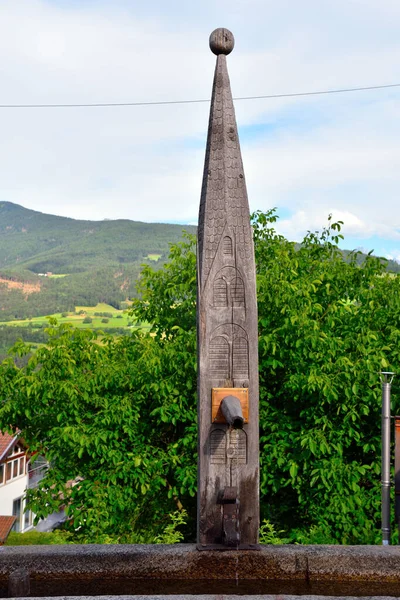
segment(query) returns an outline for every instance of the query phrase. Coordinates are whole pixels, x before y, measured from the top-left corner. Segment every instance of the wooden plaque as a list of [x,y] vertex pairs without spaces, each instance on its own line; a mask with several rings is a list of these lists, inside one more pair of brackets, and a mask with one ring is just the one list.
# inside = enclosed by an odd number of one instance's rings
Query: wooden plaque
[[223,415],[220,407],[223,399],[229,395],[237,397],[240,401],[245,424],[248,423],[249,411],[248,392],[248,388],[212,388],[212,423],[226,423],[225,417]]

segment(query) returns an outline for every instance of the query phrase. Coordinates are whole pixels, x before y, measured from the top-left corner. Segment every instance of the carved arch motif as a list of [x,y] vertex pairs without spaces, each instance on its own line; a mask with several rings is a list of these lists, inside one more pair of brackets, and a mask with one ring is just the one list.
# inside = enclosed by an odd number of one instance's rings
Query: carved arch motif
[[227,266],[223,268],[216,274],[213,285],[213,306],[217,308],[222,308],[233,307],[237,308],[241,307],[245,308],[245,288],[243,279],[238,269],[232,266]]
[[211,377],[224,380],[229,379],[230,369],[230,352],[228,339],[224,336],[216,335],[218,336],[213,337],[210,343],[209,350],[209,362],[210,360],[209,368]]
[[212,378],[224,381],[227,380],[239,380],[248,379],[249,375],[249,356],[248,337],[246,331],[239,325],[230,323],[226,323],[215,328],[211,335],[209,346],[209,371]]
[[227,459],[226,450],[227,445],[226,438],[226,434],[224,430],[220,429],[216,429],[210,433],[209,443],[210,457],[211,464],[226,464]]
[[230,285],[230,299],[232,307],[245,307],[245,294],[244,283],[241,277],[237,276],[231,280]]
[[223,241],[223,254],[227,256],[232,256],[233,254],[233,247],[232,238],[229,236],[224,236]]
[[228,301],[227,284],[225,280],[221,277],[214,280],[213,291],[214,307],[228,307]]
[[238,429],[229,431],[229,439],[227,453],[231,461],[231,466],[243,465],[247,463],[247,436],[246,432],[242,429]]
[[244,379],[248,379],[249,375],[249,358],[248,342],[246,338],[242,337],[238,337],[233,341],[232,356],[232,362],[233,378]]

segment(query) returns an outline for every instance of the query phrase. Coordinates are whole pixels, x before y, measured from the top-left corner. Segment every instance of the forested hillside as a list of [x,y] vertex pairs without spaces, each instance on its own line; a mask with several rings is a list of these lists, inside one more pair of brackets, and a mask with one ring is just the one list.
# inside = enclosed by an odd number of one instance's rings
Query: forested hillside
[[[162,267],[169,252],[169,245],[181,241],[183,228],[190,233],[195,233],[196,227],[164,224],[151,224],[126,220],[104,221],[83,221],[41,213],[9,202],[0,202],[0,322],[28,318],[73,310],[76,305],[94,306],[100,301],[119,308],[123,301],[136,295],[136,281],[143,264],[151,264]],[[398,263],[389,260],[387,269],[397,273],[400,268]],[[360,254],[357,259],[361,263],[366,256]]]
[[[167,255],[169,243],[175,243],[181,239],[182,227],[177,225],[138,222],[127,220],[84,221],[40,213],[9,202],[0,202],[0,269],[10,269],[14,271],[17,267],[37,273],[49,271],[56,274],[75,273],[108,266],[116,267],[141,261],[150,254]],[[193,231],[193,227],[186,228]]]
[[[135,283],[143,263],[156,261],[161,266],[167,256],[170,244],[181,240],[183,227],[176,225],[143,223],[126,220],[104,221],[82,221],[40,213],[8,202],[0,202],[0,321],[33,317],[73,309],[75,305],[93,305],[102,301],[118,308],[121,302],[135,294]],[[195,231],[194,227],[187,226],[187,231]]]

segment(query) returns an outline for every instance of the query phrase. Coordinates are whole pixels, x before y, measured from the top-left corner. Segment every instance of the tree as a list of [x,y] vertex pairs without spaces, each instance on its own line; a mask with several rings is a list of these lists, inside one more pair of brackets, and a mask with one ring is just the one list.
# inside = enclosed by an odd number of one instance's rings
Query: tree
[[[379,370],[394,370],[399,361],[400,313],[399,277],[386,274],[382,260],[369,256],[359,265],[357,252],[346,258],[337,248],[341,224],[330,221],[321,233],[308,233],[300,247],[288,241],[274,231],[275,212],[253,215],[259,305],[261,514],[293,540],[353,543],[372,543],[378,539],[379,515],[380,407]],[[196,480],[196,429],[195,240],[189,236],[183,243],[172,247],[169,262],[160,270],[144,267],[139,284],[140,296],[133,303],[132,313],[139,321],[151,323],[151,334],[136,333],[117,339],[106,337],[99,342],[95,333],[52,323],[48,329],[49,343],[37,351],[25,367],[18,369],[10,357],[0,367],[0,429],[19,428],[31,449],[46,455],[52,466],[40,488],[28,491],[31,507],[40,517],[66,503],[72,526],[90,541],[109,539],[148,541],[160,534],[174,509],[186,509],[190,515],[186,539],[193,539]],[[24,354],[30,347],[18,342],[14,352]],[[79,482],[73,487],[65,485],[69,479]]]
[[[273,210],[265,214],[259,212],[253,215],[259,309],[261,510],[262,516],[288,531],[294,540],[306,541],[321,540],[334,543],[373,543],[379,539],[380,497],[380,396],[378,372],[382,369],[394,369],[399,360],[400,309],[399,278],[385,272],[386,262],[369,254],[360,262],[360,253],[343,254],[338,247],[342,222],[333,223],[329,216],[328,226],[320,232],[309,232],[299,246],[277,234],[273,226],[277,218]],[[194,282],[194,240],[191,245],[174,248],[171,262],[160,272],[145,271],[141,284],[141,295],[133,304],[140,318],[154,323],[153,332],[166,342],[182,328],[194,332],[195,287]]]
[[[386,274],[384,261],[369,255],[359,267],[357,252],[345,260],[337,246],[341,223],[328,222],[328,227],[318,235],[309,231],[299,249],[273,231],[275,216],[272,211],[266,215],[255,214],[254,225],[258,280],[261,411],[261,491],[265,499],[264,514],[288,528],[313,528],[314,537],[341,543],[373,543],[379,539],[380,480],[380,408],[379,371],[394,369],[399,360],[400,315],[399,278]],[[304,532],[294,534],[302,540]]]
[[196,326],[196,243],[195,236],[188,234],[184,234],[184,239],[181,243],[171,246],[169,260],[161,270],[155,270],[149,265],[144,265],[138,284],[138,297],[133,300],[132,311],[137,321],[148,322],[152,324],[151,331],[160,342],[178,337],[184,332],[194,337]]
[[[195,448],[195,407],[192,370],[194,348],[181,335],[179,339],[179,354],[174,344],[161,349],[150,336],[136,333],[120,338],[104,337],[100,345],[94,332],[76,329],[64,324],[59,326],[53,321],[47,330],[48,344],[37,351],[24,369],[18,369],[10,358],[0,368],[2,407],[0,411],[1,429],[19,428],[31,451],[45,455],[51,466],[39,487],[28,491],[29,506],[41,518],[65,505],[71,530],[79,530],[80,537],[88,541],[124,540],[137,541],[150,541],[163,532],[168,521],[168,516],[187,502],[194,504],[196,471],[194,458]],[[174,379],[175,372],[185,372],[187,377],[182,387]],[[24,354],[30,347],[20,342],[15,345],[15,353]]]

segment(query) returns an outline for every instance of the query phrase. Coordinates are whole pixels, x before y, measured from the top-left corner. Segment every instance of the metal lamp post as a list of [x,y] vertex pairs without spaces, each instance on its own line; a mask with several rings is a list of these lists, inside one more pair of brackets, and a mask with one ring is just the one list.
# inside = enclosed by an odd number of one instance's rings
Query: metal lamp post
[[391,393],[391,386],[394,376],[394,372],[381,372],[382,394],[382,439],[381,470],[382,515],[382,545],[390,545],[390,455],[390,425],[391,409],[390,405]]

